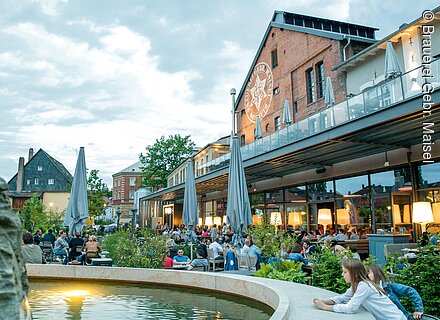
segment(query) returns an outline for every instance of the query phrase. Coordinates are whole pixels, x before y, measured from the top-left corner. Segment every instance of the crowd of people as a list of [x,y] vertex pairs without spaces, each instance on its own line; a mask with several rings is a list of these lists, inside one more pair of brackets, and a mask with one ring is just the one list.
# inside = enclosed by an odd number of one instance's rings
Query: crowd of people
[[87,253],[95,252],[97,257],[102,252],[102,248],[94,235],[85,235],[84,237],[77,231],[73,237],[69,237],[65,231],[61,230],[58,234],[58,238],[57,239],[50,228],[44,235],[40,229],[35,232],[33,236],[31,232],[24,233],[22,239],[22,253],[26,263],[41,264],[45,264],[48,259],[53,260],[57,258],[64,264],[84,264]]

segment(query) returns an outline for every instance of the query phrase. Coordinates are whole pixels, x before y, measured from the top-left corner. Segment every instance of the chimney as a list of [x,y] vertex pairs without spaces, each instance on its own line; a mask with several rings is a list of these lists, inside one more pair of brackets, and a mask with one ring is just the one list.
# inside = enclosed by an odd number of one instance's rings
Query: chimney
[[28,159],[28,163],[34,155],[34,150],[33,148],[29,148]]
[[17,177],[16,184],[16,191],[19,193],[23,192],[22,191],[23,185],[24,167],[24,157],[20,157],[19,160]]

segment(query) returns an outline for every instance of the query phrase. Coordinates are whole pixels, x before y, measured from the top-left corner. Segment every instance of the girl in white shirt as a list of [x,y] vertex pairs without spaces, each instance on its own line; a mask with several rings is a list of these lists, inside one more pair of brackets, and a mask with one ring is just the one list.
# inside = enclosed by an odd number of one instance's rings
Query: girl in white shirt
[[387,296],[381,287],[369,280],[366,270],[361,261],[356,259],[348,259],[343,262],[343,270],[342,274],[346,282],[350,283],[351,287],[343,294],[324,300],[316,298],[313,301],[316,306],[321,309],[331,311],[342,313],[353,313],[362,306],[373,315],[375,319],[382,320],[382,319],[393,320],[406,320],[405,316]]

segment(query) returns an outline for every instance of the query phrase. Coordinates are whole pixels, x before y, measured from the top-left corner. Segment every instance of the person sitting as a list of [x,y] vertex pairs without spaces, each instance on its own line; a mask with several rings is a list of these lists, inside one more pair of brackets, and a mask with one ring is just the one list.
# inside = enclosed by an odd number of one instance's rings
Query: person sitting
[[81,253],[76,251],[76,247],[84,247],[84,239],[81,238],[81,234],[80,232],[76,232],[75,234],[75,238],[72,239],[69,243],[70,252],[69,253],[69,257],[71,261],[75,260]]
[[167,269],[168,268],[172,268],[173,266],[173,260],[170,256],[170,251],[168,250],[166,254],[166,255],[163,268]]
[[343,261],[343,270],[342,274],[345,281],[352,286],[343,294],[324,300],[313,298],[314,305],[320,309],[340,313],[353,313],[362,306],[373,315],[375,319],[380,320],[384,319],[391,320],[406,320],[405,316],[387,296],[382,288],[375,283],[369,280],[366,270],[361,261],[354,259],[348,259]]
[[348,236],[344,234],[344,230],[342,229],[338,229],[338,232],[334,238],[337,241],[344,241],[348,240]]
[[28,232],[27,232],[23,234],[22,241],[23,244],[22,249],[22,253],[25,263],[36,264],[45,264],[46,262],[42,251],[38,245],[34,244],[34,242],[32,234]]
[[38,229],[33,237],[33,242],[35,245],[39,245],[43,240],[42,230],[40,229]]
[[208,255],[207,250],[206,240],[205,238],[201,238],[199,246],[197,247],[197,251],[201,250],[200,251],[201,255],[203,258],[207,258]]
[[187,266],[190,262],[190,260],[188,256],[184,255],[183,249],[178,249],[177,254],[173,259],[173,267],[180,266]]
[[77,261],[81,263],[85,262],[86,254],[89,252],[96,252],[99,258],[99,253],[103,252],[102,251],[102,249],[99,243],[94,235],[92,235],[89,237],[89,241],[85,244],[85,253],[84,253],[77,258]]
[[214,239],[214,243],[213,241],[209,246],[210,249],[213,249],[214,258],[215,260],[219,260],[223,259],[223,250],[222,246],[217,242],[219,241],[218,237]]
[[54,250],[54,254],[57,255],[64,256],[65,258],[63,262],[65,264],[67,264],[68,260],[68,253],[67,251],[69,246],[66,240],[65,241],[66,235],[67,234],[63,231],[60,231],[59,233],[59,237],[55,242]]
[[47,229],[47,233],[43,236],[43,241],[46,241],[51,242],[52,246],[54,246],[54,244],[56,240],[56,239],[51,229],[49,229],[48,231]]
[[404,308],[399,299],[399,297],[406,297],[412,300],[414,307],[415,312],[411,315],[415,319],[419,319],[423,316],[424,310],[423,303],[421,298],[417,291],[413,288],[402,284],[389,282],[381,268],[377,265],[373,264],[366,267],[367,273],[370,280],[380,286],[386,293],[391,300],[404,314],[410,320],[410,313]]
[[202,256],[203,252],[204,251],[198,250],[197,249],[196,255],[196,259],[193,259],[190,263],[188,267],[188,270],[192,270],[195,267],[203,267],[204,269],[204,270],[208,268],[208,260]]
[[311,244],[310,240],[306,239],[303,239],[302,242],[302,250],[301,254],[305,257],[303,258],[308,258],[310,254],[314,254],[312,253],[316,252],[316,246]]

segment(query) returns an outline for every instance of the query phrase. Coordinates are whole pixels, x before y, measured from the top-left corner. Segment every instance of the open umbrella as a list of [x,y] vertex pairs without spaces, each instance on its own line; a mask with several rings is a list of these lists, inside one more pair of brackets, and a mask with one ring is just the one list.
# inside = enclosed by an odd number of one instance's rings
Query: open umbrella
[[326,79],[325,88],[325,93],[324,91],[325,99],[325,103],[327,107],[332,107],[335,103],[335,99],[334,92],[332,84],[331,78],[329,75]]
[[255,139],[261,139],[263,137],[260,118],[257,114],[256,118],[256,122],[255,135]]
[[396,53],[394,49],[391,41],[388,41],[386,46],[385,61],[385,79],[394,78],[400,75],[401,74],[401,70]]
[[69,226],[69,234],[73,235],[77,232],[81,232],[85,224],[86,219],[89,217],[88,210],[87,185],[86,167],[85,160],[84,147],[81,147],[79,153],[74,175],[72,184],[71,191],[66,214],[63,225],[65,226]]
[[292,122],[292,117],[289,105],[287,98],[284,103],[283,118],[283,123],[286,125],[290,125]]
[[198,209],[196,191],[194,173],[193,164],[192,160],[188,160],[186,166],[184,193],[183,211],[182,215],[183,221],[187,228],[187,235],[189,239],[193,243],[197,243],[197,238],[195,232],[195,227],[198,222]]
[[249,199],[246,180],[243,166],[241,153],[237,136],[234,136],[232,140],[231,149],[231,154],[229,170],[227,206],[227,218],[232,228],[234,233],[232,241],[235,246],[242,246],[244,242],[243,237],[243,233],[245,232],[248,225],[252,224],[252,219]]

